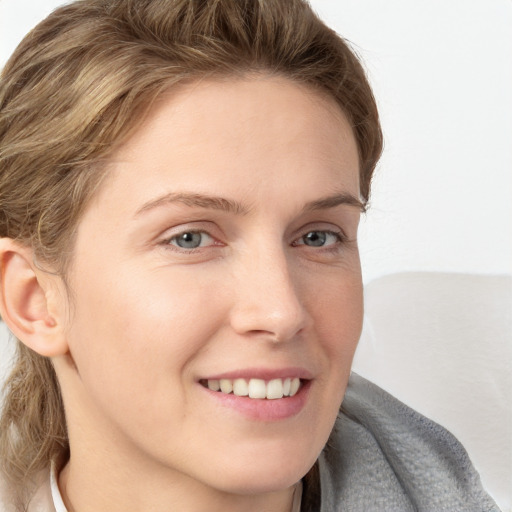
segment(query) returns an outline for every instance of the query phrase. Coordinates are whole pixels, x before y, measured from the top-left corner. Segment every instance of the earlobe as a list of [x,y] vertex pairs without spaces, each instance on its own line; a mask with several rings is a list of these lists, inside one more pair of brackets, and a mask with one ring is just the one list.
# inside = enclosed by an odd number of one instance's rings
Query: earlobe
[[51,357],[67,353],[67,347],[61,323],[51,311],[55,309],[55,304],[49,304],[49,298],[54,296],[49,289],[51,279],[34,265],[32,251],[12,240],[3,237],[0,241],[0,312],[4,321],[15,336],[31,349],[43,356]]

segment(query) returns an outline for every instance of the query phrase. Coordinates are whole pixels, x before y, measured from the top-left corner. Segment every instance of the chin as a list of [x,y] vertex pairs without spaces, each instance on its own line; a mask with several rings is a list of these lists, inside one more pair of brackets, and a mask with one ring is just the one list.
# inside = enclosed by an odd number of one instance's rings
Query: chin
[[280,454],[269,454],[261,460],[248,460],[230,467],[216,473],[217,482],[214,486],[232,494],[258,494],[276,492],[293,486],[307,474],[318,458],[310,455],[299,458],[296,452],[291,456],[285,457]]

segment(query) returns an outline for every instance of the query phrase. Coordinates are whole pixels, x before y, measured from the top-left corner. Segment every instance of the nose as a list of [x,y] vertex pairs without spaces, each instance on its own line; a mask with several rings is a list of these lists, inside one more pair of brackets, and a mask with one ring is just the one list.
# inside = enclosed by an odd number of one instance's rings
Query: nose
[[300,274],[291,269],[284,250],[267,251],[261,250],[256,254],[252,252],[239,266],[236,273],[237,279],[234,288],[236,292],[230,318],[232,328],[238,334],[246,336],[258,337],[276,342],[282,342],[293,340],[308,324],[308,313],[301,299]]

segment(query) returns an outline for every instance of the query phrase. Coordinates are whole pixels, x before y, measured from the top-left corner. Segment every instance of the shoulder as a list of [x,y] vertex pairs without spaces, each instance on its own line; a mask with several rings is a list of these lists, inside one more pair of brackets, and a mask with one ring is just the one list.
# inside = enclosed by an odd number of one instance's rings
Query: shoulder
[[16,512],[15,500],[8,483],[3,473],[0,471],[0,510],[3,512]]
[[410,511],[459,511],[469,512],[500,511],[483,489],[479,477],[462,445],[444,428],[421,415],[362,377],[352,373],[340,414],[326,449],[319,459],[322,500],[322,510]]
[[13,493],[9,489],[8,485],[4,478],[0,477],[0,508],[1,512],[18,512],[22,510],[25,512],[55,512],[50,485],[50,471],[43,471],[38,476],[34,486],[35,491],[29,501],[27,507],[17,506]]

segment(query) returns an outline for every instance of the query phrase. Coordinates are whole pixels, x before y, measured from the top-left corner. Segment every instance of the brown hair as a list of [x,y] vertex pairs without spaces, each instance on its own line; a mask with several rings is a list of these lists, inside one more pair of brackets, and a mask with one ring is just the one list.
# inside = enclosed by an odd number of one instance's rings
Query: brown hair
[[[319,20],[305,0],[80,0],[57,10],[27,35],[5,66],[0,79],[0,236],[11,238],[33,248],[37,261],[49,265],[64,277],[72,251],[75,229],[84,209],[101,179],[101,161],[136,127],[136,121],[161,92],[176,84],[211,75],[242,75],[249,72],[262,72],[280,75],[322,91],[336,100],[351,122],[358,146],[360,162],[360,193],[364,203],[368,200],[372,174],[382,149],[382,137],[375,101],[361,65],[347,43]],[[0,428],[0,454],[4,471],[18,491],[26,488],[37,472],[49,465],[49,461],[67,458],[68,445],[63,406],[58,384],[51,362],[18,342],[16,363],[7,383]]]

